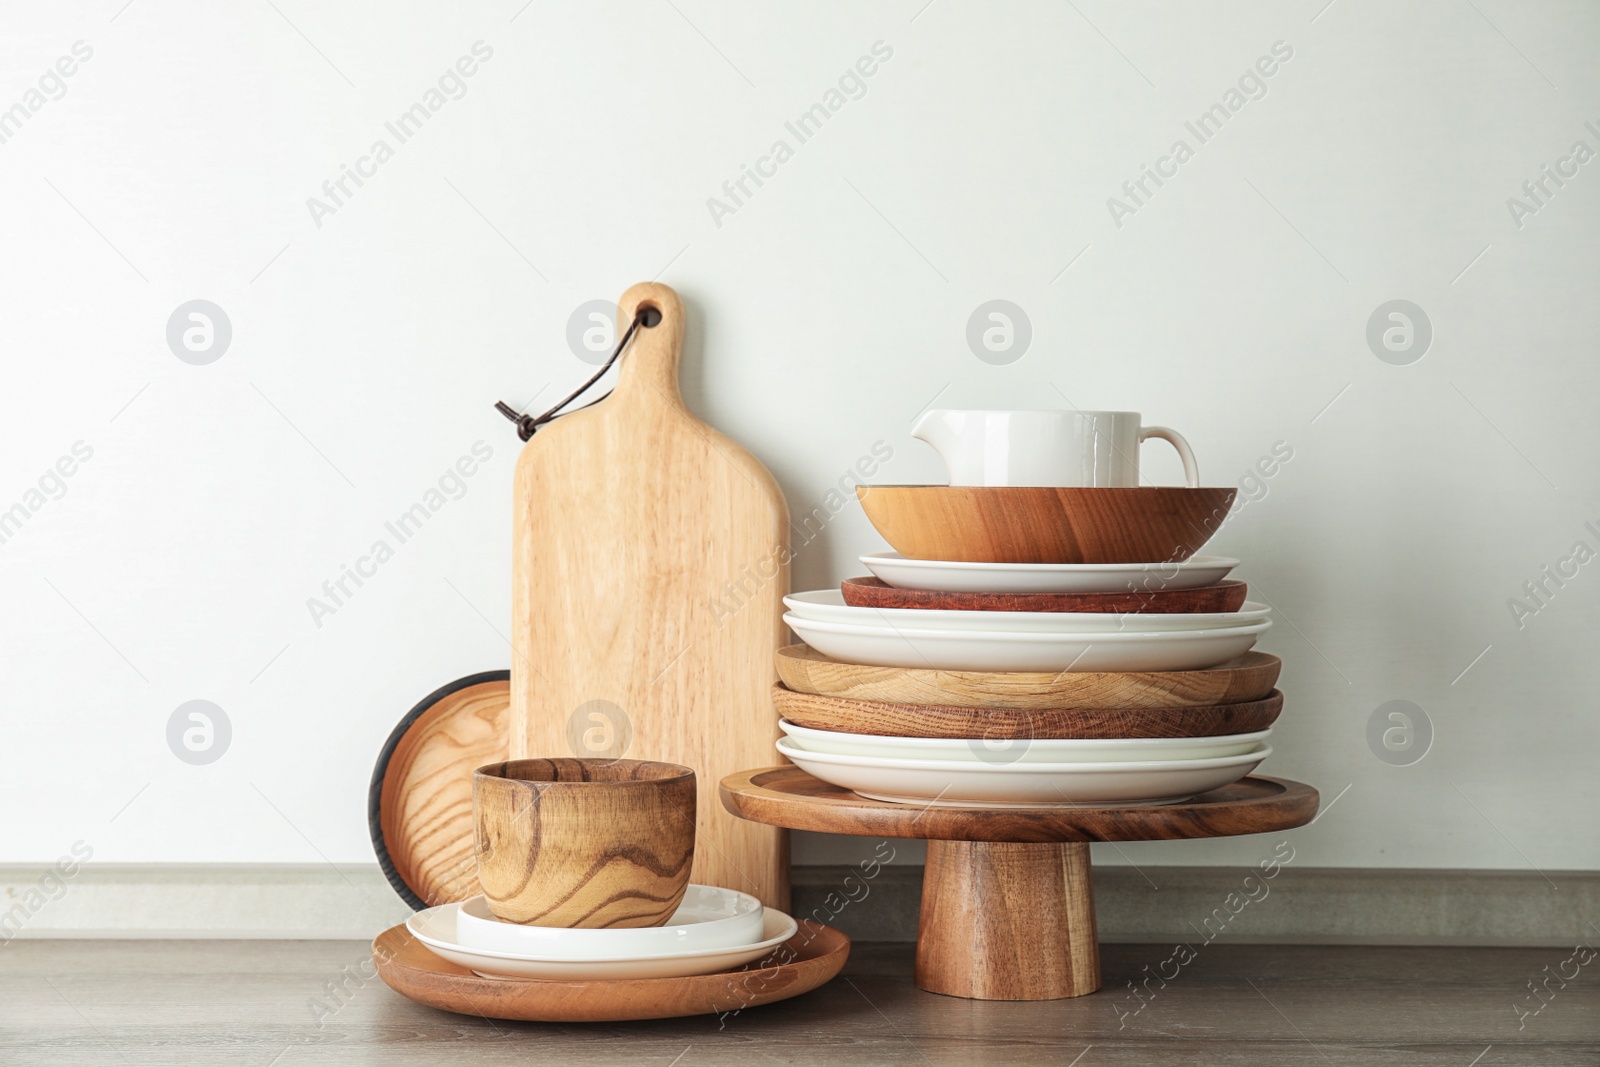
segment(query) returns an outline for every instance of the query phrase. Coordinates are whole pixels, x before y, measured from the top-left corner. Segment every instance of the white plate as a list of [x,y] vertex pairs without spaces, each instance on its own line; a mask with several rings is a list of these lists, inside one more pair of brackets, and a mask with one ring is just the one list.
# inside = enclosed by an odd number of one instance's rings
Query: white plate
[[407,928],[418,940],[442,958],[474,971],[480,976],[562,980],[665,978],[719,973],[762,958],[793,936],[799,927],[793,918],[772,908],[765,909],[761,941],[747,946],[627,957],[613,957],[577,960],[535,957],[524,954],[467,949],[456,938],[458,902],[420,911],[407,919]]
[[1262,603],[1246,602],[1237,613],[1162,613],[1158,612],[1112,613],[981,611],[858,607],[846,604],[839,588],[796,593],[784,598],[785,605],[800,617],[822,622],[835,622],[855,625],[985,632],[1080,633],[1117,632],[1145,632],[1214,629],[1253,624],[1268,617],[1272,608]]
[[1266,619],[1250,625],[1198,631],[1081,634],[993,633],[862,626],[810,621],[791,612],[784,615],[784,622],[806,643],[828,657],[848,663],[893,667],[1004,672],[1176,671],[1202,669],[1218,665],[1247,652],[1272,622]]
[[1094,593],[1197,588],[1221,582],[1240,561],[1232,558],[1198,555],[1181,562],[1125,564],[1044,564],[982,563],[907,559],[895,551],[861,556],[860,560],[876,576],[893,587],[934,591],[994,593]]
[[960,807],[1079,807],[1088,805],[1172,803],[1219,788],[1247,776],[1272,753],[1269,745],[1245,754],[1214,759],[1083,763],[1017,763],[1001,766],[970,762],[853,756],[809,752],[785,737],[777,742],[778,751],[812,776],[872,799],[923,806]]
[[1256,749],[1270,734],[1270,729],[1247,733],[1193,738],[1084,739],[948,739],[868,735],[807,728],[782,720],[779,726],[794,743],[809,752],[905,759],[976,761],[998,767],[1014,763],[1069,763],[1191,760],[1241,755]]
[[623,929],[575,929],[517,924],[497,918],[482,895],[463,901],[457,913],[456,941],[462,948],[554,959],[584,959],[628,957],[699,950],[749,946],[762,939],[763,908],[758,898],[733,890],[690,883],[679,907],[664,926]]

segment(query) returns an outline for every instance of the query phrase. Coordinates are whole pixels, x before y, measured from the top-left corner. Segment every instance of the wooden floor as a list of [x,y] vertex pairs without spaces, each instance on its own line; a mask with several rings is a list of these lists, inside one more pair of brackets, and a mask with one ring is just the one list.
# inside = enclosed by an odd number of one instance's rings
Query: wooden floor
[[[59,1067],[403,1065],[434,1067],[631,1064],[674,1067],[708,1064],[930,1065],[983,1064],[993,1067],[1201,1064],[1212,1065],[1458,1067],[1600,1064],[1600,962],[1566,963],[1572,950],[1207,946],[1142,1006],[1125,985],[1148,967],[1174,974],[1168,946],[1106,946],[1104,990],[1078,1000],[1032,1003],[974,1002],[921,993],[910,983],[911,945],[858,944],[842,977],[798,1000],[746,1011],[720,1027],[715,1016],[638,1024],[548,1025],[499,1023],[437,1012],[401,998],[369,975],[366,946],[355,942],[16,941],[0,947],[0,1064]],[[1577,969],[1563,987],[1551,978],[1546,1001],[1532,1001],[1527,981]]]

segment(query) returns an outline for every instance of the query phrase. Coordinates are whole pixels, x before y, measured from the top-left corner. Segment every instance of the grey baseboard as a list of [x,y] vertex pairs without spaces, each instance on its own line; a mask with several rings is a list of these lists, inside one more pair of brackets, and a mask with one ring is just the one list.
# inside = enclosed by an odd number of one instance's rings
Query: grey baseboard
[[[1223,939],[1237,943],[1326,944],[1564,946],[1600,939],[1600,872],[1282,868],[1271,881],[1244,879],[1257,871],[1230,867],[1129,867],[1101,865],[1093,869],[1098,929],[1103,942],[1170,943]],[[857,867],[796,867],[794,874],[794,913],[829,922],[858,939],[915,940],[920,898],[920,867],[887,867],[862,890]]]
[[88,863],[69,878],[53,877],[49,867],[0,866],[0,942],[13,937],[127,938],[131,937],[364,939],[404,919],[411,911],[389,886],[376,864],[335,868],[325,865],[145,865]]
[[[1600,872],[1553,872],[1284,868],[1269,883],[1243,883],[1253,869],[1210,867],[1125,867],[1101,865],[1094,872],[1099,931],[1105,942],[1173,942],[1217,938],[1240,943],[1335,944],[1339,943],[1564,946],[1600,939]],[[0,866],[0,951],[11,937],[140,938],[147,937],[365,939],[409,914],[374,866],[152,866],[86,864],[68,879],[34,866]],[[868,880],[853,866],[807,866],[794,869],[794,912],[830,923],[861,940],[915,940],[920,901],[921,867],[883,866]]]

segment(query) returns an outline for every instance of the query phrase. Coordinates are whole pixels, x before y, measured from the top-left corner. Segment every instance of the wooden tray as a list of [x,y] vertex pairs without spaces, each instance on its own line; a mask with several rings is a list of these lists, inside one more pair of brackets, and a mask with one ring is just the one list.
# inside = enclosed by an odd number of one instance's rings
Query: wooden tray
[[407,713],[388,738],[379,755],[369,787],[368,812],[369,830],[380,867],[398,894],[415,910],[463,900],[478,893],[472,796],[472,773],[477,767],[507,759],[510,692],[508,670],[498,670],[463,677],[431,693]]
[[1131,591],[1104,593],[1034,593],[1030,594],[947,592],[897,588],[875,577],[854,577],[841,582],[842,595],[847,605],[862,607],[976,611],[1140,613],[1217,613],[1238,611],[1247,599],[1247,583],[1230,579],[1211,586],[1190,589]]
[[795,692],[780,684],[773,686],[773,703],[780,716],[799,726],[822,730],[896,737],[982,739],[1190,738],[1245,733],[1266,729],[1279,717],[1284,699],[1277,689],[1261,700],[1213,706],[1100,710],[1078,709],[1011,709],[913,705],[860,700]]
[[601,1022],[646,1020],[731,1012],[795,997],[819,987],[837,975],[848,959],[850,940],[841,931],[803,918],[798,933],[776,951],[781,964],[763,968],[755,964],[729,972],[695,977],[599,981],[557,981],[483,978],[434,954],[411,936],[402,923],[385,931],[372,942],[373,959],[381,979],[395,991],[416,1002],[447,1011],[493,1019],[545,1022]]
[[1260,700],[1273,691],[1282,665],[1276,656],[1252,651],[1224,665],[1202,670],[1162,672],[975,672],[869,666],[834,661],[802,643],[779,649],[775,658],[779,677],[789,689],[799,692],[891,703],[956,707],[1077,710],[1113,708],[1133,709],[1210,706]]
[[734,820],[716,801],[716,782],[729,772],[769,760],[778,729],[768,707],[772,652],[784,642],[782,597],[788,592],[788,514],[784,497],[772,475],[745,448],[697,419],[681,399],[679,378],[686,314],[678,295],[666,285],[647,283],[631,287],[619,301],[617,321],[624,329],[641,309],[656,309],[661,321],[638,332],[618,363],[616,387],[605,399],[547,424],[522,448],[514,476],[511,756],[635,757],[683,764],[696,769],[700,786],[693,882],[745,890],[773,907],[788,911],[788,840],[781,830]]

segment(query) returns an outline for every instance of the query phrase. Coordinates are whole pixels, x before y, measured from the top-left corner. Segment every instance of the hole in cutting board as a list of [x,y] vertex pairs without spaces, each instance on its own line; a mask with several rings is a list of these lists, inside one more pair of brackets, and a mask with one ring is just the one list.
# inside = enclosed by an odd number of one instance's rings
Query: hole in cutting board
[[660,323],[662,315],[658,308],[652,305],[646,304],[639,307],[640,325],[645,328],[652,328]]

